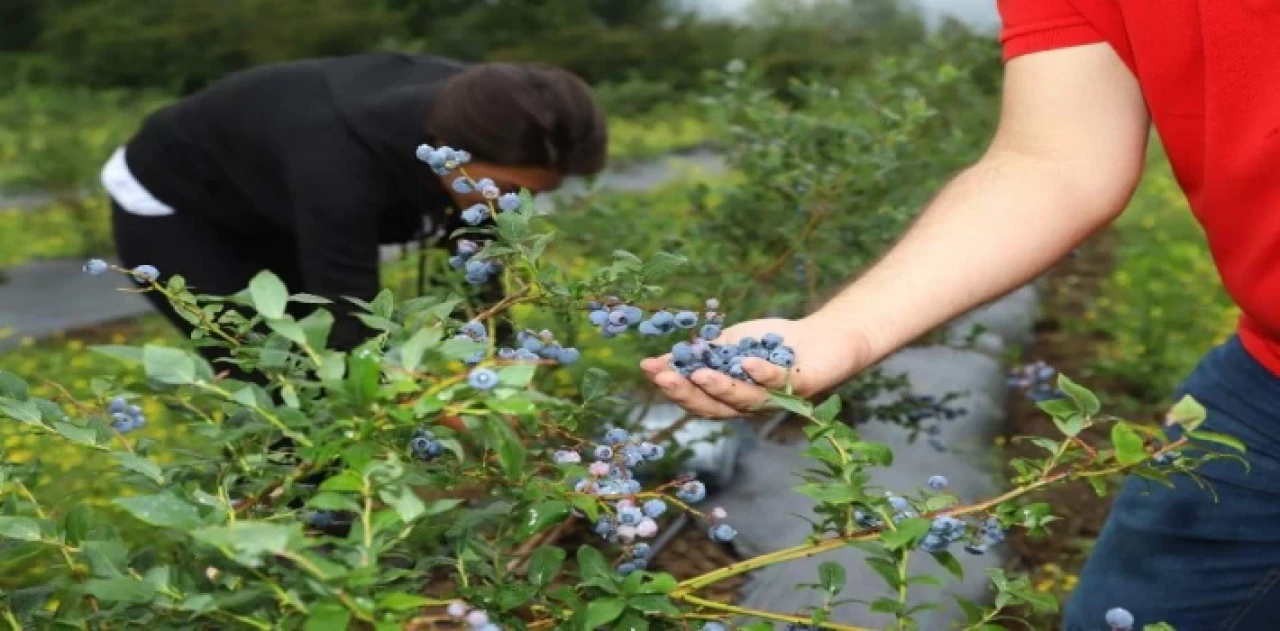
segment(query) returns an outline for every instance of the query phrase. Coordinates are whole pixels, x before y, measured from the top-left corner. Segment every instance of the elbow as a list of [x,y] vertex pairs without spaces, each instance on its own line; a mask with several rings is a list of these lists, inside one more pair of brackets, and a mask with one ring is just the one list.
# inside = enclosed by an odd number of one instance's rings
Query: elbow
[[1011,162],[1018,164],[1016,170],[1027,174],[1030,181],[1039,182],[1043,189],[1058,198],[1056,206],[1069,206],[1075,215],[1085,218],[1096,227],[1109,223],[1123,213],[1140,183],[1145,165],[1145,147],[1140,151],[1112,153],[1103,157],[1093,152],[1076,155],[1029,151],[1013,148],[994,147],[981,159],[998,161],[1007,165]]

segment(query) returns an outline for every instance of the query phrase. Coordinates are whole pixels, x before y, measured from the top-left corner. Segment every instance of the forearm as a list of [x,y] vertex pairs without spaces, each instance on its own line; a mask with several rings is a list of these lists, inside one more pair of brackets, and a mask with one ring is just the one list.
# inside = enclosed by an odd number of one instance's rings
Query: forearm
[[861,346],[858,352],[875,362],[936,327],[1032,280],[1111,220],[1123,206],[1125,199],[1108,199],[1083,188],[1045,162],[1016,153],[994,151],[956,177],[940,193],[899,243],[879,262],[809,318],[815,323]]

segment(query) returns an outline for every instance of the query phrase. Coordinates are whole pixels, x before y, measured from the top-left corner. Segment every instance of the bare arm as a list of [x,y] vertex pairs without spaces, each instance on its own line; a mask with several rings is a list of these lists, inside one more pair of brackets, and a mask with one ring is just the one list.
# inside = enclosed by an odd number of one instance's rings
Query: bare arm
[[[1033,54],[1015,59],[1007,64],[1000,124],[988,152],[946,186],[897,245],[884,258],[821,309],[800,323],[748,322],[727,332],[739,337],[777,328],[797,350],[798,362],[791,382],[801,394],[812,394],[839,383],[935,327],[1033,279],[1122,212],[1140,178],[1150,122],[1136,79],[1107,45],[1099,44]],[[705,370],[694,375],[693,384],[662,368],[658,360],[646,360],[644,367],[669,397],[696,412],[722,417],[762,401],[764,392]],[[747,368],[759,383],[779,386],[785,375],[762,361]]]

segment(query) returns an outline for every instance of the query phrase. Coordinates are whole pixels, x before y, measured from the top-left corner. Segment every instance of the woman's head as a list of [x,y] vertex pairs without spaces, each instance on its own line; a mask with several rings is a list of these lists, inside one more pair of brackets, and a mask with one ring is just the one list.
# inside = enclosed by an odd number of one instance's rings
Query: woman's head
[[427,127],[433,138],[440,144],[468,151],[473,157],[467,171],[474,177],[488,177],[503,185],[539,192],[558,188],[564,176],[596,174],[604,168],[607,155],[607,128],[606,119],[589,86],[575,75],[557,68],[531,64],[493,63],[475,66],[451,78],[442,89],[428,116]]

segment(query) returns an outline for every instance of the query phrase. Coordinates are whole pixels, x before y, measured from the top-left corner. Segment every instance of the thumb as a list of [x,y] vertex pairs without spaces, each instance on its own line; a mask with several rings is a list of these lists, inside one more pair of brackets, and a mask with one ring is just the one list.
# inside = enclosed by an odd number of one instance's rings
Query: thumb
[[788,370],[757,357],[743,359],[742,365],[747,374],[760,386],[771,389],[782,389],[786,384]]

